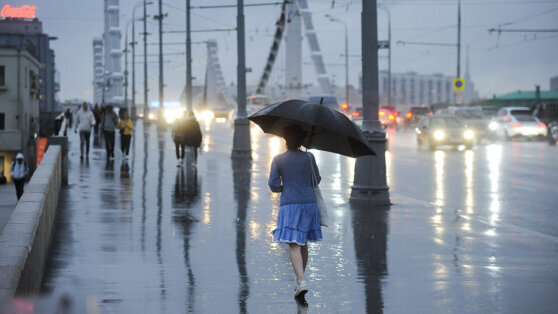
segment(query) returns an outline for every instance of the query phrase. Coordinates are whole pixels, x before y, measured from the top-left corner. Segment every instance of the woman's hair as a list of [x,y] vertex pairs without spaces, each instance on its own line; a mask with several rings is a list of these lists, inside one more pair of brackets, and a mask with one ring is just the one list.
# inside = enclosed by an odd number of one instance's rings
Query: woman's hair
[[284,137],[286,141],[286,145],[288,149],[298,149],[303,143],[307,133],[299,126],[294,124],[288,126],[284,128]]

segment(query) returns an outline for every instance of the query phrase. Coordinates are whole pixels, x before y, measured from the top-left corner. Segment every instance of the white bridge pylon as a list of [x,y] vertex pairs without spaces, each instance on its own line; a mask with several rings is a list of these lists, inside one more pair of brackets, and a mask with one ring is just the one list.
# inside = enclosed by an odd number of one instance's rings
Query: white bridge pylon
[[219,63],[217,41],[215,40],[209,40],[206,42],[207,46],[207,60],[204,96],[204,105],[215,108],[229,108],[231,109],[236,108],[236,103],[228,87],[225,82],[221,67]]

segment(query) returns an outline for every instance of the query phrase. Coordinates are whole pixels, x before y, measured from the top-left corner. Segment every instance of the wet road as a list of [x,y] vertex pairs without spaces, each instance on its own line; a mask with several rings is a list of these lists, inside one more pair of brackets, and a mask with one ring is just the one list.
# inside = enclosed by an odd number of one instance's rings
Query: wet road
[[[315,152],[323,179],[321,188],[330,205],[331,226],[324,229],[324,241],[311,245],[307,277],[311,291],[307,296],[310,313],[417,312],[558,312],[558,180],[558,148],[531,142],[479,145],[471,151],[441,150],[435,152],[417,150],[412,133],[393,133],[386,158],[388,179],[393,204],[390,208],[356,208],[348,203],[354,168],[354,159]],[[295,282],[286,247],[271,242],[280,196],[272,194],[266,185],[271,158],[283,150],[281,140],[261,134],[257,128],[252,129],[253,162],[233,164],[230,158],[232,131],[229,124],[211,124],[204,131],[203,154],[199,156],[198,168],[177,168],[170,132],[157,132],[154,125],[145,131],[138,120],[128,163],[123,164],[118,151],[115,162],[106,164],[103,150],[94,148],[88,163],[80,163],[78,137],[70,137],[69,187],[63,191],[56,226],[57,230],[44,284],[45,298],[67,294],[73,297],[77,306],[97,307],[108,313],[148,313],[295,312],[299,309],[292,296]]]

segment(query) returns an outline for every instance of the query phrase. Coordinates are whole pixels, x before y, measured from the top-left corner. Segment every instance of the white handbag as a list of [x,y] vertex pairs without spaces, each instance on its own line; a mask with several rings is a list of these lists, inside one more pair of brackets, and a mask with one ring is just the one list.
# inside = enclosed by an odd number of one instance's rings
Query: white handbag
[[311,167],[312,183],[312,187],[314,191],[317,201],[319,209],[320,223],[321,226],[323,226],[327,227],[329,223],[328,215],[327,210],[327,206],[323,197],[316,178],[315,173],[313,166],[312,158],[308,152]]

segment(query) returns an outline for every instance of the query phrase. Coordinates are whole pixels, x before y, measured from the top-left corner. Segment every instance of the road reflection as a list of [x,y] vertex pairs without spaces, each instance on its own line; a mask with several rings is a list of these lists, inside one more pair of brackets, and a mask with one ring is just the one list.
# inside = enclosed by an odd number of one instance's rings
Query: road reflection
[[[191,247],[190,243],[194,226],[198,221],[190,210],[200,202],[200,184],[196,167],[178,167],[176,171],[172,202],[173,209],[173,222],[182,230],[183,244],[183,251],[184,261],[187,273],[186,301],[185,301],[187,312],[193,313],[195,309],[195,278],[191,263],[190,252]],[[194,156],[190,150],[186,155],[186,164],[191,165]]]
[[157,223],[156,245],[156,249],[157,261],[160,268],[159,272],[160,280],[160,294],[163,300],[167,299],[166,298],[166,290],[164,266],[161,253],[162,247],[162,229],[161,222],[162,224],[163,206],[163,193],[162,189],[163,185],[164,161],[165,146],[167,133],[165,132],[157,131],[158,149],[158,170],[156,195],[157,201]]
[[387,248],[388,228],[389,206],[369,206],[362,203],[351,203],[352,225],[356,258],[356,262],[358,271],[358,280],[364,282],[366,302],[366,313],[383,313],[384,303],[382,293],[382,280],[388,275],[387,262]]
[[246,261],[246,239],[247,217],[247,210],[250,199],[251,171],[252,161],[243,159],[233,159],[232,164],[234,191],[234,196],[237,203],[236,232],[236,258],[240,280],[240,289],[238,295],[239,313],[247,313],[247,307],[246,302],[249,296],[249,282]]

